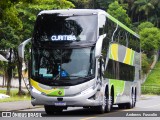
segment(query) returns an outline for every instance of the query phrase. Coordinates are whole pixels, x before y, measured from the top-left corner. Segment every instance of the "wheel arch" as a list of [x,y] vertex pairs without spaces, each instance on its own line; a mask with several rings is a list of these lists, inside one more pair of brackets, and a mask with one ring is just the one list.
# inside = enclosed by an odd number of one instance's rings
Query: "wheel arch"
[[[114,97],[114,85],[109,86],[109,84],[106,84],[105,87],[105,92],[104,90],[105,94],[105,95],[112,96],[112,104],[114,104],[115,100],[114,99],[115,95]],[[108,92],[108,93],[107,94],[107,92]]]
[[111,88],[111,92],[112,100],[112,104],[114,104],[115,100],[115,96],[114,85],[112,85]]
[[137,87],[136,86],[134,91],[135,93],[135,101],[137,101]]

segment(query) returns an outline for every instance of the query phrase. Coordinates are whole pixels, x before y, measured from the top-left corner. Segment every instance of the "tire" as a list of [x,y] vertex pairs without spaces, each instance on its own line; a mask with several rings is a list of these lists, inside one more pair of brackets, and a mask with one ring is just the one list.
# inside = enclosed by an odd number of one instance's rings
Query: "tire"
[[55,111],[54,110],[53,106],[47,105],[44,106],[45,112],[49,115],[53,115]]
[[110,112],[112,107],[112,103],[111,98],[109,99],[108,95],[105,94],[103,98],[103,102],[102,105],[101,105],[97,107],[95,107],[95,110],[100,114],[102,114],[106,112]]
[[58,113],[63,111],[63,108],[56,107],[51,105],[46,105],[44,106],[45,112],[49,115],[53,115],[54,113]]
[[135,94],[133,93],[131,93],[131,98],[130,102],[126,104],[126,108],[129,109],[133,108],[134,106],[135,108],[135,101],[136,103],[135,98]]
[[136,94],[134,92],[133,97],[133,109],[136,105]]
[[129,103],[118,104],[120,105],[117,106],[121,109],[126,109],[124,108],[128,109],[131,109],[135,107],[136,101],[136,97],[135,93],[132,92],[131,94],[131,98]]
[[107,112],[107,113],[111,111],[112,107],[112,97],[111,95],[109,99],[109,95],[108,98],[106,100],[106,107],[105,112]]
[[96,111],[100,114],[103,114],[105,112],[106,106],[106,100],[107,102],[106,97],[104,94],[103,101],[102,105],[95,107]]

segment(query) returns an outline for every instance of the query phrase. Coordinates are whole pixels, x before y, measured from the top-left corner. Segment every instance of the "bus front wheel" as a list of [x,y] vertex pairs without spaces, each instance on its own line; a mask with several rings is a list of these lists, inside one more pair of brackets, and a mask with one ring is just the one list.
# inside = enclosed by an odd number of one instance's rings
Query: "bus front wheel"
[[106,104],[107,100],[107,99],[105,95],[103,96],[102,105],[95,107],[95,109],[98,113],[102,114],[102,113],[106,112],[106,110],[107,104],[106,106],[107,102]]
[[110,112],[112,108],[112,101],[113,97],[111,95],[110,98],[108,93],[106,96],[107,97],[106,102],[106,107],[105,112]]
[[112,111],[111,110],[112,104],[111,99],[112,97],[109,98],[108,94],[105,94],[103,97],[102,103],[103,104],[97,107],[95,107],[95,108],[97,112],[102,114],[103,113]]

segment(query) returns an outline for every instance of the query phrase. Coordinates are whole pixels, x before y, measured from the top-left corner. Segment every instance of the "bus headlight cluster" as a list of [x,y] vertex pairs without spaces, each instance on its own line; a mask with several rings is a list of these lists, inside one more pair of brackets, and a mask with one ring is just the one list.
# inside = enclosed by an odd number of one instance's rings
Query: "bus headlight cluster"
[[41,92],[36,89],[33,87],[32,86],[31,91],[38,94],[41,94]]

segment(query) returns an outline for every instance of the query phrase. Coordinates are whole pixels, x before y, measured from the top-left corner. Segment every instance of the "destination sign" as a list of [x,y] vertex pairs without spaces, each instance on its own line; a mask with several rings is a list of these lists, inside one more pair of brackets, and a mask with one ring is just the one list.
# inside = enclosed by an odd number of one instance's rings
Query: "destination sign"
[[76,36],[74,35],[53,35],[51,38],[52,41],[75,41],[76,40]]

